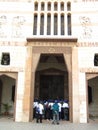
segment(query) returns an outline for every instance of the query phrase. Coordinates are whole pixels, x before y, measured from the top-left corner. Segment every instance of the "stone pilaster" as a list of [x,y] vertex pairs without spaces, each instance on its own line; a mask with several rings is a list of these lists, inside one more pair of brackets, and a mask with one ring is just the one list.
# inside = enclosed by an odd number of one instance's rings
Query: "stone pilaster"
[[27,46],[29,47],[27,47],[26,59],[25,74],[25,85],[24,83],[25,86],[24,91],[23,106],[23,116],[22,120],[25,122],[28,122],[32,120],[32,102],[33,104],[32,97],[32,59],[33,61],[32,56],[32,47]]
[[72,51],[72,122],[75,123],[79,123],[80,121],[80,112],[79,114],[80,110],[79,106],[80,108],[79,103],[79,76],[78,61],[78,50],[75,46]]
[[88,108],[87,107],[88,103],[88,99],[87,88],[86,84],[87,86],[86,81],[86,74],[84,73],[79,73],[79,89],[80,101],[80,105],[79,103],[80,109],[80,123],[87,123],[88,116],[87,118],[88,114],[88,110],[87,112]]

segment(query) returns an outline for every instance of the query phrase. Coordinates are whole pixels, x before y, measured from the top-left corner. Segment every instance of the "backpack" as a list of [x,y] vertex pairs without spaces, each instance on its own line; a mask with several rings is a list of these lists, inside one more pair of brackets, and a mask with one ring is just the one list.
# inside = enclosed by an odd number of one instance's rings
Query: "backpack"
[[36,112],[38,115],[40,111],[39,107],[36,107]]

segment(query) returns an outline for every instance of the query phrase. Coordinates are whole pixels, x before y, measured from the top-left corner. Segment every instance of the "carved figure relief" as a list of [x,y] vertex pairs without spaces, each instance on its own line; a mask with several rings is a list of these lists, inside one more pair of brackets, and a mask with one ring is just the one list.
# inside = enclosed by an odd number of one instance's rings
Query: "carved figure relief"
[[78,19],[80,19],[80,21],[83,31],[83,35],[82,33],[83,38],[88,39],[86,38],[91,38],[92,36],[92,30],[90,26],[91,25],[91,21],[89,17],[83,16],[82,16]]
[[2,37],[2,38],[7,36],[6,33],[7,20],[7,17],[5,15],[1,15],[3,16],[0,16],[0,37]]
[[15,16],[17,17],[13,17],[12,26],[12,37],[16,38],[18,37],[20,37],[18,38],[23,37],[23,27],[25,20],[26,19],[22,16]]

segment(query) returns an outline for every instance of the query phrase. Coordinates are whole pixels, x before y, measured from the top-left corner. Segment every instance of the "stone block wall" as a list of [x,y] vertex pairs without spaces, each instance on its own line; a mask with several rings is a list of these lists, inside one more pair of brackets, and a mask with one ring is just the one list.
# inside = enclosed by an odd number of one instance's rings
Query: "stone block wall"
[[[16,46],[18,47],[12,46],[1,46],[0,49],[0,67],[2,68],[6,67],[5,68],[11,67],[10,68],[12,67],[13,69],[16,68],[21,68],[19,69],[23,70],[25,66],[25,60],[26,52],[26,48],[24,47]],[[1,63],[2,57],[2,53],[9,53],[10,57],[10,64],[8,65],[2,65]]]

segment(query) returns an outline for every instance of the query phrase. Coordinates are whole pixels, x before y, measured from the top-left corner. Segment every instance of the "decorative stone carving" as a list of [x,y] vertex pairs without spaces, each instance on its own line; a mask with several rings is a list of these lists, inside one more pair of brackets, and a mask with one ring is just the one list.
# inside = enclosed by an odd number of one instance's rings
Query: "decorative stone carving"
[[9,65],[10,63],[10,54],[5,52],[3,54],[2,52],[2,57],[1,64],[4,65]]
[[7,17],[5,15],[1,15],[3,16],[0,16],[0,37],[5,38],[7,36],[6,33],[6,29],[7,21]]
[[80,21],[83,31],[83,35],[82,33],[83,38],[87,39],[92,37],[92,30],[90,26],[91,25],[91,21],[89,17],[83,16],[82,16],[78,19],[80,19]]
[[26,19],[22,16],[15,16],[17,17],[13,17],[12,26],[12,37],[16,38],[20,38],[23,37],[23,30],[24,32],[23,27],[25,20]]
[[51,53],[54,53],[55,52],[55,48],[49,48],[49,50],[47,50]]

